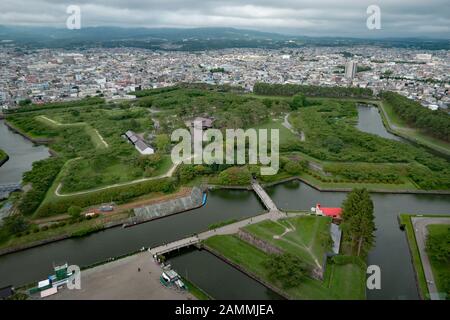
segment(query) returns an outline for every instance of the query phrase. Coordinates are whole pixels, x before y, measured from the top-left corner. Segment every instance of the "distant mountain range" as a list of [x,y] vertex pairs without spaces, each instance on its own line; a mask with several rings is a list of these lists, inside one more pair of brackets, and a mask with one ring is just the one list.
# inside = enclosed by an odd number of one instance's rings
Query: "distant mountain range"
[[278,48],[310,46],[341,46],[364,45],[376,45],[384,47],[392,47],[413,48],[434,50],[441,49],[450,49],[450,40],[440,39],[400,38],[368,39],[329,37],[316,37],[296,36],[250,30],[230,28],[140,28],[104,27],[88,27],[77,30],[70,30],[63,28],[10,26],[0,26],[0,40],[3,44],[12,42],[17,45],[32,48],[77,48],[100,47],[134,47],[163,50],[181,50],[194,51],[210,49],[237,48]]

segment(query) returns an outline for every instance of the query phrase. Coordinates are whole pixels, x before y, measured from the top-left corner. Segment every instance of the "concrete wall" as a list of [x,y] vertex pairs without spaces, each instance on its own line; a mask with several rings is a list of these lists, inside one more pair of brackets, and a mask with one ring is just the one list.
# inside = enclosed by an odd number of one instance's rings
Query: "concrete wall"
[[134,209],[135,216],[131,218],[131,223],[138,223],[162,217],[173,214],[182,212],[196,208],[202,205],[203,196],[203,192],[198,187],[194,187],[191,192],[192,193],[188,196],[170,200],[165,202],[158,203]]

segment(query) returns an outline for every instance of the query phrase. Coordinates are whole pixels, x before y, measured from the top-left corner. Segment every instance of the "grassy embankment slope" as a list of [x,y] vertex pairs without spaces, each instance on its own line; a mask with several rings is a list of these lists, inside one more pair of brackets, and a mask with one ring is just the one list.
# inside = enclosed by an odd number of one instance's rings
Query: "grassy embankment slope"
[[[269,257],[265,252],[234,235],[228,236],[215,236],[205,241],[205,245],[211,250],[243,268],[248,273],[274,286],[293,299],[365,299],[365,269],[356,263],[335,264],[329,260],[325,271],[323,282],[306,276],[298,287],[284,288],[275,280],[270,278],[264,263]],[[312,267],[322,263],[323,255],[329,248],[325,239],[328,232],[330,220],[327,218],[306,216],[291,218],[278,222],[267,221],[247,227],[246,230],[255,236],[268,242],[283,250],[296,256]],[[293,231],[285,233],[287,227]]]
[[383,119],[383,122],[386,128],[393,133],[404,138],[425,146],[435,150],[450,157],[450,143],[440,139],[433,137],[430,135],[417,128],[414,128],[410,126],[396,114],[391,105],[384,101],[382,102],[378,102],[376,103],[381,110],[381,114]]
[[414,231],[413,226],[411,220],[412,215],[408,214],[402,214],[399,216],[400,224],[404,227],[406,234],[413,264],[416,274],[416,278],[421,297],[425,299],[429,299],[429,292],[427,286],[426,280],[421,261],[420,256],[419,249],[418,249]]

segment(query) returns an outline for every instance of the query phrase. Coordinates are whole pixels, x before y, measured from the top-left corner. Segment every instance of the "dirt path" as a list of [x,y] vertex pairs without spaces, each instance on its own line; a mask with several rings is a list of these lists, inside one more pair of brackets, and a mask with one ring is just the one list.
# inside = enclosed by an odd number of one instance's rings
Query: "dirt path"
[[[64,197],[80,195],[87,194],[95,192],[123,186],[131,185],[139,183],[148,181],[161,179],[165,178],[172,177],[174,173],[177,168],[181,163],[176,163],[178,164],[173,164],[172,166],[165,174],[153,177],[139,179],[127,182],[115,184],[99,188],[83,191],[71,193],[63,194],[59,191],[62,187],[62,186],[61,182],[57,187],[55,191],[55,195],[59,197]],[[187,160],[188,160],[192,158],[192,156],[186,159]]]
[[299,136],[301,141],[305,141],[305,135],[303,131],[300,132],[300,133],[295,130],[291,124],[288,119],[290,114],[291,113],[289,113],[285,115],[284,120],[282,124],[282,125],[288,129],[294,134],[298,136]]

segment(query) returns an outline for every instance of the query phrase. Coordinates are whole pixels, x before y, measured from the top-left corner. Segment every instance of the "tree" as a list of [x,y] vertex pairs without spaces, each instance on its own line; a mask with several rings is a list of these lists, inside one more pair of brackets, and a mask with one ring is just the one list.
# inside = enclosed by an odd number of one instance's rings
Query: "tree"
[[278,254],[273,254],[269,256],[269,259],[263,262],[264,267],[267,269],[269,278],[279,281],[282,285],[286,289],[294,287],[300,285],[306,274],[308,270],[304,262],[297,257],[290,253],[285,253],[280,255]]
[[329,152],[338,153],[339,153],[344,146],[344,144],[342,140],[338,137],[334,136],[329,136],[324,140],[323,145],[326,147],[331,151]]
[[305,106],[306,106],[306,99],[304,94],[302,93],[301,93],[294,96],[290,105],[291,105],[291,109],[296,110]]
[[157,135],[155,139],[155,144],[159,152],[167,152],[170,150],[171,142],[169,136],[166,134],[159,134],[161,135]]
[[356,249],[357,256],[360,256],[363,251],[367,253],[374,244],[375,238],[374,233],[376,229],[374,219],[374,207],[370,195],[366,189],[355,189],[348,194],[346,199],[343,204],[343,216],[342,214],[343,221],[341,226],[345,236],[349,237],[353,253]]
[[302,171],[302,167],[300,163],[293,161],[288,161],[284,166],[284,170],[288,173],[292,175],[300,173]]
[[68,214],[70,215],[72,219],[76,219],[80,217],[82,210],[82,208],[78,206],[70,206],[68,210]]
[[25,231],[29,228],[29,224],[21,214],[17,214],[10,216],[3,219],[4,223],[4,227],[10,235]]

